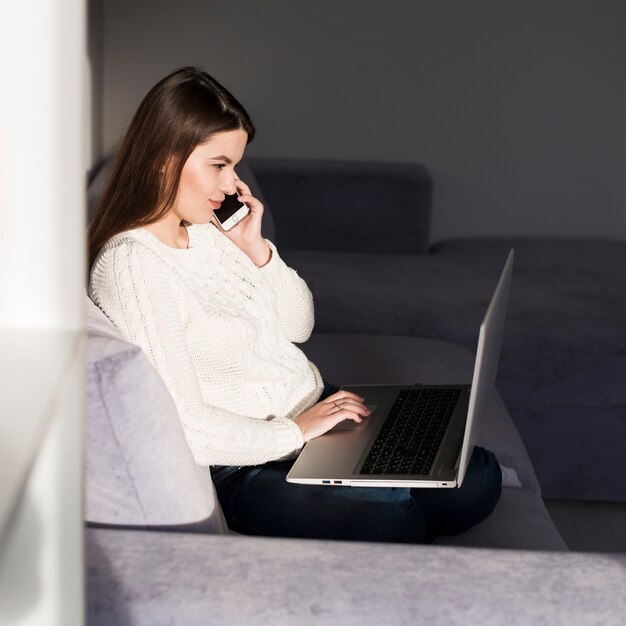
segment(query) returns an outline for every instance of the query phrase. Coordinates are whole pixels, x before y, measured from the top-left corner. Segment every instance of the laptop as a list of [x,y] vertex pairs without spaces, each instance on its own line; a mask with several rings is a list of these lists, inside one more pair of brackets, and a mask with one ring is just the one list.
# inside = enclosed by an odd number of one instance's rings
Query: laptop
[[334,486],[371,487],[456,488],[462,485],[473,450],[477,433],[493,394],[505,322],[514,256],[511,249],[480,328],[472,385],[349,385],[341,388],[361,395],[372,412],[360,424],[346,419],[327,433],[307,443],[287,476],[288,482]]

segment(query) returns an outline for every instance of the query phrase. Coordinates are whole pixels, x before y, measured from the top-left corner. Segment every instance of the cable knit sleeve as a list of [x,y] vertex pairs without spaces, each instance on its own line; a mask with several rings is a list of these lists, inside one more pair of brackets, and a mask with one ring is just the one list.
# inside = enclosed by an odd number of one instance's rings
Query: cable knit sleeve
[[306,342],[310,337],[314,324],[314,316],[313,297],[305,281],[298,275],[296,271],[286,265],[272,242],[265,240],[273,252],[270,261],[259,270],[263,277],[264,281],[273,291],[276,297],[277,305],[277,312],[282,326],[291,342],[298,343]]
[[141,347],[164,381],[176,404],[186,437],[196,462],[201,465],[252,465],[287,457],[303,446],[303,439],[299,427],[288,417],[255,418],[243,416],[208,404],[204,401],[192,358],[186,342],[184,324],[177,295],[176,274],[159,255],[139,243],[127,241],[106,250],[96,263],[91,275],[90,296],[128,340]]

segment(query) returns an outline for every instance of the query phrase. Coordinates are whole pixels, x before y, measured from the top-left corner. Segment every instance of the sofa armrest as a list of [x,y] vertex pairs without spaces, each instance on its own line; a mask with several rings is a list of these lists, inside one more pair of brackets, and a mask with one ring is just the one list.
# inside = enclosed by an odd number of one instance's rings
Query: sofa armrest
[[268,159],[249,158],[248,162],[263,192],[275,221],[277,237],[281,249],[288,248],[350,252],[425,254],[428,250],[432,191],[432,181],[426,168],[417,164],[314,160]]
[[87,529],[87,622],[92,626],[115,624],[151,625],[229,624],[336,624],[362,626],[385,624],[555,624],[620,623],[626,611],[626,555],[502,550],[392,544],[355,543],[135,531]]

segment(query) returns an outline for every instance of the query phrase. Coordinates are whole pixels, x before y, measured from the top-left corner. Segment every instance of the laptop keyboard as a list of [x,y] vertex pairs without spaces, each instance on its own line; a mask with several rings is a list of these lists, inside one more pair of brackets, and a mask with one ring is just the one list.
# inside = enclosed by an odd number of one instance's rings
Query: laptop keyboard
[[426,388],[402,389],[401,390],[359,473],[368,475],[387,474],[425,475],[429,473],[462,390],[451,388],[432,389]]

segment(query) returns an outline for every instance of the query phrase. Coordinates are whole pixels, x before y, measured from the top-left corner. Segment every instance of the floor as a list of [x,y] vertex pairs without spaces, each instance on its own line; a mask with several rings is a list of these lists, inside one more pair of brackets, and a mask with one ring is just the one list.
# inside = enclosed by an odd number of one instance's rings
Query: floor
[[572,501],[560,500],[545,500],[545,504],[554,523],[570,550],[579,551],[618,552],[626,552],[626,503]]

